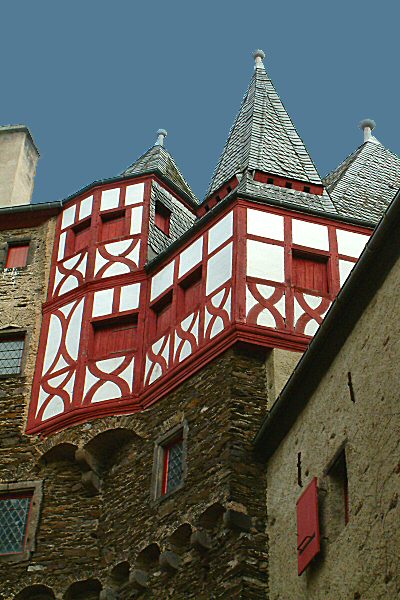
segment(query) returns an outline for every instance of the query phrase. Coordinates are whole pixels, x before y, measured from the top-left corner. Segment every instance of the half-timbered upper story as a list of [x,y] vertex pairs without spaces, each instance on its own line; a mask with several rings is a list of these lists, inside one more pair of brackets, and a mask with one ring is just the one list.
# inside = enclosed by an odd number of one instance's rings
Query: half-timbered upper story
[[[145,409],[233,344],[240,343],[265,347],[304,351],[363,249],[373,229],[400,184],[400,161],[370,134],[362,146],[327,178],[325,187],[276,92],[262,62],[263,54],[258,50],[254,74],[218,164],[205,200],[199,203],[164,145],[165,132],[160,129],[157,143],[119,177],[90,185],[64,202],[57,223],[47,299],[43,306],[43,323],[28,423],[28,433],[48,432],[95,417]],[[383,181],[382,185],[368,185],[371,176]]]

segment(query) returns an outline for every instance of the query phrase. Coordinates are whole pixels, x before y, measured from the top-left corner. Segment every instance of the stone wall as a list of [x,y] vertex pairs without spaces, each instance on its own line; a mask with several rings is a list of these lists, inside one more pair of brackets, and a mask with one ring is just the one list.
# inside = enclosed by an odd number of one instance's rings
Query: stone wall
[[[15,439],[12,447],[3,448],[3,481],[11,471],[14,478],[44,480],[43,495],[35,549],[30,560],[11,565],[0,562],[0,588],[5,600],[11,599],[17,593],[33,586],[47,585],[60,598],[99,598],[99,589],[103,589],[101,598],[112,598],[117,589],[121,600],[132,598],[136,588],[143,598],[159,599],[266,598],[265,478],[263,466],[252,461],[252,440],[266,411],[265,388],[265,357],[250,351],[229,350],[148,410],[134,415],[100,419],[57,433],[44,440],[23,436],[24,418],[11,419]],[[154,441],[183,423],[187,431],[186,476],[182,487],[163,499],[153,497]],[[12,412],[20,414],[22,405],[12,405]],[[96,476],[101,481],[100,490],[96,491]]]
[[[370,304],[293,427],[268,463],[268,526],[270,549],[269,583],[272,600],[303,599],[349,599],[376,600],[382,598],[397,598],[400,591],[399,553],[400,549],[400,506],[399,502],[400,476],[400,415],[398,395],[399,381],[400,337],[398,291],[400,266],[398,262]],[[296,500],[314,476],[318,476],[322,543],[322,551],[301,577],[297,576]],[[343,446],[346,454],[349,492],[349,519],[347,526],[339,516],[344,500],[339,498],[340,508],[335,497],[335,482],[329,472],[330,465]],[[297,455],[301,452],[301,474],[303,487],[298,486]]]

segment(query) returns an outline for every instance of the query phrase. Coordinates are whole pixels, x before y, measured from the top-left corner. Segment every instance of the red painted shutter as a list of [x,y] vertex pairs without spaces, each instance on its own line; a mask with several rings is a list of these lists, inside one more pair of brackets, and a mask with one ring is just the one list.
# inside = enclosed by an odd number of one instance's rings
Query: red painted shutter
[[89,245],[91,232],[90,223],[84,227],[75,231],[74,247],[74,251],[77,252],[81,250]]
[[171,310],[172,306],[170,302],[157,311],[156,324],[156,334],[161,333],[166,330],[170,326],[171,322]]
[[298,575],[301,575],[313,559],[320,551],[320,537],[318,511],[318,497],[317,478],[314,478],[297,501],[297,541],[298,563]]
[[103,357],[118,353],[129,352],[135,349],[137,338],[137,323],[127,323],[119,324],[96,325],[94,335],[94,358]]
[[27,245],[23,245],[9,246],[8,251],[7,258],[5,268],[15,268],[22,267],[26,266],[27,262],[27,258],[29,249],[29,244],[25,244]]
[[122,237],[127,234],[127,223],[125,215],[125,212],[103,217],[102,224],[101,238],[103,242],[104,241]]
[[328,264],[326,259],[303,255],[293,253],[293,271],[292,275],[293,283],[295,287],[308,289],[324,293],[328,293]]
[[156,202],[155,209],[155,225],[162,231],[167,235],[169,235],[170,226],[170,222],[171,212],[165,206],[158,202]]

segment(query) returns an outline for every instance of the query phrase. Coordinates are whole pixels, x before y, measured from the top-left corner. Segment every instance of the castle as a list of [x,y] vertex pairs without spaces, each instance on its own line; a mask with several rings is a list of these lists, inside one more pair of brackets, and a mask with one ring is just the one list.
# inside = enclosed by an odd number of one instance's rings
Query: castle
[[124,600],[129,598],[180,599],[396,598],[400,588],[400,575],[395,557],[400,549],[398,482],[400,471],[396,359],[400,356],[397,306],[399,201],[393,199],[400,184],[400,159],[373,137],[374,121],[362,121],[364,142],[322,181],[265,69],[263,51],[254,52],[255,70],[204,200],[199,202],[165,146],[166,130],[158,130],[156,143],[118,177],[95,182],[60,202],[30,204],[39,152],[26,126],[0,126],[0,398],[1,402],[0,549],[0,599]]

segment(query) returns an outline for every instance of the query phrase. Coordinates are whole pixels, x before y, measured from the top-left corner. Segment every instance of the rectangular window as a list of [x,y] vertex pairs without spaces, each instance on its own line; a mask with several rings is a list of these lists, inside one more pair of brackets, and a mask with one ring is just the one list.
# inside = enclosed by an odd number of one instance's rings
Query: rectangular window
[[21,367],[24,344],[24,338],[21,334],[17,336],[8,336],[0,338],[0,375],[6,375],[19,374],[21,371]]
[[163,446],[163,469],[162,492],[162,496],[177,488],[182,481],[183,467],[183,440],[181,436],[167,445]]
[[329,289],[328,282],[328,258],[324,256],[316,255],[309,253],[304,253],[293,251],[292,256],[292,281],[294,286],[296,287],[323,293],[328,293]]
[[23,244],[9,245],[7,255],[6,263],[4,268],[21,268],[26,266],[27,262],[29,247],[29,243]]
[[135,350],[137,345],[137,314],[128,318],[93,322],[94,336],[92,358],[97,359],[131,352]]
[[0,554],[17,554],[24,552],[28,520],[32,497],[31,492],[31,494],[11,495],[0,496]]
[[328,528],[330,536],[333,539],[337,537],[349,520],[349,504],[348,483],[347,468],[345,450],[343,449],[334,461],[328,472],[328,494],[327,499],[328,517]]
[[90,242],[91,236],[91,219],[86,219],[86,220],[71,228],[67,232],[67,236],[65,253],[67,256],[78,252],[82,250],[88,246]]
[[194,311],[196,307],[200,304],[201,296],[202,270],[203,269],[199,268],[181,282],[179,286],[180,292],[178,302],[178,318],[182,317]]
[[171,211],[160,202],[156,201],[155,208],[155,225],[168,236],[170,232],[170,227]]
[[297,513],[297,542],[298,564],[298,575],[301,575],[313,559],[320,551],[320,537],[318,507],[318,495],[317,478],[314,478],[299,498],[296,505]]
[[129,233],[128,226],[128,222],[126,218],[125,210],[120,211],[114,211],[110,213],[102,215],[101,222],[101,241],[106,241],[123,237]]
[[169,328],[171,324],[172,314],[172,291],[168,293],[159,301],[152,308],[154,316],[154,325],[152,330],[154,335],[159,335],[165,332]]

